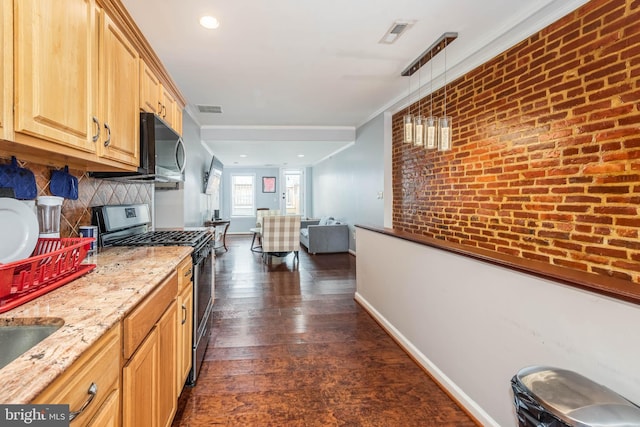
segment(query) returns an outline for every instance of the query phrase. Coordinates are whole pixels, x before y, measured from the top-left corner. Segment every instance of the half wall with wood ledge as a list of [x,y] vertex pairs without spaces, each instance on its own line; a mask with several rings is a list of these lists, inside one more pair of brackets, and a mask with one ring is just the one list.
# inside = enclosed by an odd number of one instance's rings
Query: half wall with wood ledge
[[356,300],[464,407],[483,425],[516,425],[509,379],[523,366],[542,364],[574,370],[608,387],[636,403],[640,402],[640,373],[636,356],[640,351],[640,339],[635,329],[628,326],[640,324],[640,291],[634,283],[535,263],[502,257],[435,240],[386,229],[358,226],[356,235],[358,251]]

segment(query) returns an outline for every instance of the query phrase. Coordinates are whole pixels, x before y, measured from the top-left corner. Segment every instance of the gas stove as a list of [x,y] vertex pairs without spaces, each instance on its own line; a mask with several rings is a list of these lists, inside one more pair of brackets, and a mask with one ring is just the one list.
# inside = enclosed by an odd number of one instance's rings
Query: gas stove
[[190,230],[161,230],[151,231],[151,219],[148,205],[144,204],[136,205],[122,205],[100,206],[93,208],[93,224],[98,226],[101,246],[192,246],[196,251],[211,242],[212,237],[208,229]]
[[213,237],[208,229],[174,230],[150,230],[151,222],[149,206],[145,204],[136,205],[118,205],[94,207],[92,214],[92,224],[98,226],[100,246],[193,246],[192,258],[193,308],[193,329],[191,354],[192,362],[192,368],[188,377],[187,384],[193,386],[196,381],[208,343],[211,330],[211,315],[213,303],[214,288],[213,251]]

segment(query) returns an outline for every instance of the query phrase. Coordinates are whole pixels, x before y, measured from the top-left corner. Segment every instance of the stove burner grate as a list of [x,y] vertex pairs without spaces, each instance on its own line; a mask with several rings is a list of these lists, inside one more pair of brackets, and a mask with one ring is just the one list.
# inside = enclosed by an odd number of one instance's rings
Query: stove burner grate
[[195,231],[154,231],[133,235],[116,241],[112,244],[119,246],[190,246],[197,247],[210,240],[211,237],[208,231],[199,230]]

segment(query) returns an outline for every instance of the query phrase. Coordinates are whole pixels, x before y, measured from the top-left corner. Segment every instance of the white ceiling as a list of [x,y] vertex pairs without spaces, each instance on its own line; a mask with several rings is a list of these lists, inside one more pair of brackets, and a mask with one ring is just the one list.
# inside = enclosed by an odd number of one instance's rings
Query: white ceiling
[[[396,111],[407,104],[407,95],[422,85],[420,94],[424,96],[429,87],[430,65],[410,77],[401,77],[400,73],[445,32],[458,32],[459,36],[446,50],[448,82],[583,4],[586,0],[222,0],[187,0],[158,2],[154,0],[121,0],[124,4],[188,101],[187,110],[201,127],[203,144],[228,167],[237,166],[287,165],[291,167],[313,164],[354,142],[356,128],[383,111]],[[380,40],[395,21],[409,21],[414,23],[394,44],[380,44]],[[443,85],[444,55],[439,53],[433,60],[433,89]],[[200,15],[212,14],[221,22],[218,29],[209,31],[198,24]],[[201,114],[196,105],[222,106],[223,114]]]

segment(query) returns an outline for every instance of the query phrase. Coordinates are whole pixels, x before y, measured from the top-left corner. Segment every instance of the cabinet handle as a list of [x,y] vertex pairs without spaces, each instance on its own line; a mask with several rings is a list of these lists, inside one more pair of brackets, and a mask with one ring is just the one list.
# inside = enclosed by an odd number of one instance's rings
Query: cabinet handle
[[87,392],[89,396],[87,399],[78,411],[73,411],[69,413],[69,421],[71,421],[83,412],[91,403],[97,394],[98,388],[96,384],[92,382]]
[[165,118],[166,116],[166,106],[164,105],[162,105],[162,117]]
[[186,323],[186,319],[187,309],[185,305],[183,303],[182,308],[183,314],[183,318],[181,324],[184,325]]
[[110,144],[111,136],[111,131],[109,126],[106,122],[104,125],[104,126],[107,130],[107,138],[104,143],[105,148],[106,147]]
[[184,273],[184,277],[188,277],[188,276],[192,275],[192,268],[191,268]]
[[161,115],[162,110],[162,106],[163,107],[161,102],[158,102],[158,115]]
[[92,136],[92,140],[93,142],[97,142],[99,138],[101,131],[100,123],[99,123],[98,119],[94,116],[92,116],[92,120],[97,126],[97,130],[96,134]]

